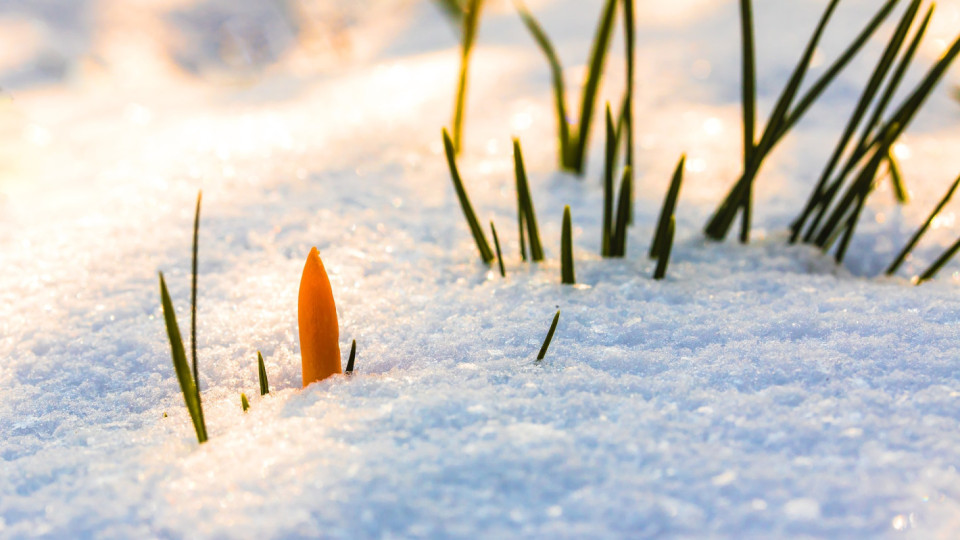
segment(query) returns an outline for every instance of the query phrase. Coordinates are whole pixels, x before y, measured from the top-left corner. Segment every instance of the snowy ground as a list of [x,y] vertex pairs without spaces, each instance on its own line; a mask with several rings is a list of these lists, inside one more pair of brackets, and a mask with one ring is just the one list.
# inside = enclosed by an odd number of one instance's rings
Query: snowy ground
[[[599,130],[595,135],[586,181],[555,172],[554,122],[547,67],[507,2],[490,0],[474,60],[462,170],[481,218],[496,220],[507,257],[507,280],[480,264],[454,195],[441,151],[440,128],[449,123],[457,66],[454,31],[432,3],[400,0],[263,3],[93,0],[38,4],[17,0],[0,5],[0,530],[0,537],[490,537],[879,537],[954,538],[960,529],[960,262],[920,288],[908,282],[958,236],[954,203],[896,279],[876,278],[960,170],[960,106],[948,97],[960,74],[955,66],[898,148],[914,202],[897,208],[887,187],[873,196],[843,269],[810,248],[785,246],[784,230],[818,174],[880,46],[875,42],[776,153],[759,182],[753,244],[704,242],[701,225],[740,171],[737,7],[734,1],[639,2],[637,90],[639,189],[627,260],[600,260]],[[359,374],[300,388],[295,296],[303,260],[313,244],[321,250],[337,296],[343,349],[357,339]],[[210,442],[198,447],[174,374],[161,315],[156,272],[165,271],[182,326],[189,320],[189,250],[193,200],[201,187],[205,193],[200,239],[199,356]],[[772,0],[757,3],[761,110],[767,112],[825,2]],[[530,0],[569,68],[571,97],[576,99],[599,0]],[[535,267],[518,262],[510,136],[521,136],[548,259]],[[671,170],[682,152],[689,156],[668,280],[653,282],[646,250]],[[559,285],[559,218],[565,203],[573,206],[578,288]],[[940,1],[922,63],[927,66],[960,25],[960,1]],[[876,2],[843,2],[822,50],[824,63]],[[563,310],[557,334],[542,366],[532,362],[556,308]],[[256,397],[256,350],[264,352],[273,394]],[[603,95],[617,99],[622,83],[618,41]],[[242,414],[239,393],[251,395],[252,409]]]

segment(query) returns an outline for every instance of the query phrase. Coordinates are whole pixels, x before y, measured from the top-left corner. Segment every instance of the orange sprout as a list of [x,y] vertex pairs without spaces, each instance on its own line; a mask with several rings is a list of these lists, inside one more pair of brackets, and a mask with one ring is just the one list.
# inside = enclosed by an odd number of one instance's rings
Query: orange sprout
[[335,303],[330,282],[317,250],[314,246],[308,255],[304,268],[300,285],[298,304],[298,317],[302,363],[302,380],[304,388],[311,383],[325,379],[334,374],[342,373],[339,345],[339,329]]

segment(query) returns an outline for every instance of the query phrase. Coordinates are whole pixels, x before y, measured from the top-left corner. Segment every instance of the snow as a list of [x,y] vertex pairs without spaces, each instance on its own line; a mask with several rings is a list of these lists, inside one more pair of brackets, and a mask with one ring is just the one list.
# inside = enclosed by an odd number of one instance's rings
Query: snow
[[[331,537],[720,537],[954,537],[960,528],[960,371],[960,263],[953,262],[932,282],[916,288],[908,282],[957,237],[954,202],[896,278],[877,277],[959,172],[960,106],[948,97],[960,74],[955,66],[897,149],[914,201],[898,208],[886,184],[872,197],[843,267],[808,247],[786,247],[785,228],[803,202],[880,47],[876,41],[772,157],[758,184],[752,244],[708,243],[699,231],[740,169],[737,3],[692,1],[638,5],[637,119],[638,197],[626,260],[600,259],[600,131],[595,132],[585,181],[556,172],[555,128],[548,70],[508,3],[490,0],[472,68],[462,172],[481,221],[495,220],[507,259],[507,279],[481,264],[452,190],[440,142],[440,128],[449,123],[457,69],[457,42],[448,21],[428,2],[277,2],[273,11],[249,1],[68,2],[70,11],[14,1],[0,9],[0,389],[0,537]],[[359,372],[300,389],[295,297],[303,261],[311,245],[319,248],[336,293],[344,351],[357,339]],[[172,368],[155,273],[163,270],[183,329],[189,320],[190,231],[195,193],[201,188],[199,335],[200,376],[210,441],[198,447]],[[824,2],[757,2],[761,111],[768,112]],[[545,0],[528,2],[558,45],[575,101],[599,1]],[[510,136],[521,136],[547,259],[536,266],[518,261]],[[646,252],[672,169],[683,151],[689,157],[668,278],[656,283]],[[578,287],[559,285],[560,216],[565,203],[572,206]],[[940,1],[922,61],[929,64],[958,28],[960,2]],[[844,1],[820,51],[827,60],[874,2]],[[617,100],[622,78],[618,40],[602,95]],[[257,397],[256,350],[264,352],[272,394]],[[545,361],[533,362],[556,308],[561,320]],[[249,413],[240,411],[240,392],[252,397]]]

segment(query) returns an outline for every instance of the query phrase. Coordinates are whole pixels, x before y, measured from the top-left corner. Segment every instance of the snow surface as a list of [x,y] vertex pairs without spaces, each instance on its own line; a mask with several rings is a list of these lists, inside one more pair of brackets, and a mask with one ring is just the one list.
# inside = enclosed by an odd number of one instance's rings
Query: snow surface
[[[908,282],[958,236],[954,203],[896,278],[876,278],[960,170],[960,106],[948,97],[960,74],[955,67],[898,148],[914,202],[898,208],[886,184],[872,198],[843,268],[808,247],[786,247],[784,232],[820,170],[880,46],[876,41],[774,154],[758,183],[754,242],[747,246],[703,241],[701,225],[739,172],[739,44],[735,1],[639,2],[637,93],[639,191],[627,260],[599,259],[600,132],[594,132],[589,173],[583,182],[556,171],[553,108],[546,65],[508,3],[491,0],[481,25],[469,92],[463,175],[482,220],[495,219],[507,257],[507,280],[480,264],[450,184],[440,145],[440,128],[448,124],[458,63],[455,32],[432,3],[401,0],[299,2],[173,1],[62,1],[0,4],[0,485],[0,537],[295,537],[366,538],[400,537],[883,537],[954,538],[960,530],[960,263],[952,262],[935,281],[916,288]],[[343,349],[357,339],[359,373],[300,388],[295,298],[304,258],[312,245],[319,247],[337,295]],[[194,197],[204,189],[200,247],[199,357],[210,443],[198,446],[172,369],[155,274],[164,270],[183,329],[189,322],[189,251]],[[770,0],[756,3],[761,111],[768,111],[825,2]],[[600,0],[530,0],[566,64],[574,101]],[[518,262],[510,136],[521,136],[547,256],[538,266]],[[655,283],[646,250],[671,170],[682,152],[689,155],[668,279]],[[823,66],[876,2],[843,2],[821,50]],[[578,287],[559,285],[560,218],[564,204],[572,204]],[[941,1],[922,58],[927,65],[960,26],[960,1]],[[623,81],[618,40],[603,95],[616,101]],[[547,359],[537,366],[534,359],[556,308],[563,314]],[[256,350],[263,351],[273,394],[257,397]],[[239,393],[251,396],[251,411],[241,413]]]

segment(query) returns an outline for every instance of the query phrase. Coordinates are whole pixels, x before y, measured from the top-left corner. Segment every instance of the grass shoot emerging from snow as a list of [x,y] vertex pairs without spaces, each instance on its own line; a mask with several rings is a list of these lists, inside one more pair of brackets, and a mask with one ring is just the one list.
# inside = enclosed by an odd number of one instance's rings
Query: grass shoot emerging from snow
[[497,260],[501,277],[505,278],[506,277],[502,254],[498,237],[495,227],[494,223],[491,219],[490,225],[496,253]]
[[544,255],[537,220],[527,178],[519,140],[514,138],[513,143],[519,227],[521,256],[523,260],[527,259],[525,244],[525,235],[529,238],[530,256],[534,262],[543,261]]
[[269,385],[264,361],[261,353],[258,350],[257,354],[258,358],[258,377],[260,393],[261,396],[269,394]]
[[564,209],[562,224],[561,243],[561,283],[572,285],[576,283],[574,265],[572,241],[572,228],[570,208],[568,204]]
[[542,361],[545,357],[548,349],[553,337],[559,321],[560,311],[558,310],[555,315],[544,341],[540,349],[537,358],[537,362]]
[[960,183],[960,176],[959,175],[947,191],[934,209],[912,237],[885,271],[885,275],[893,275],[904,261],[922,237],[930,227],[933,221],[946,205],[949,201]]
[[453,140],[455,153],[459,154],[462,148],[463,140],[463,120],[466,103],[466,92],[470,57],[479,24],[483,0],[468,0],[463,7],[461,41],[461,54],[460,65],[453,123]]
[[352,340],[351,348],[348,359],[347,366],[343,373],[350,374],[354,371],[354,366],[356,355],[356,340]]
[[242,410],[243,412],[247,412],[250,407],[249,401],[245,393],[241,393],[240,397],[241,399],[241,404]]

